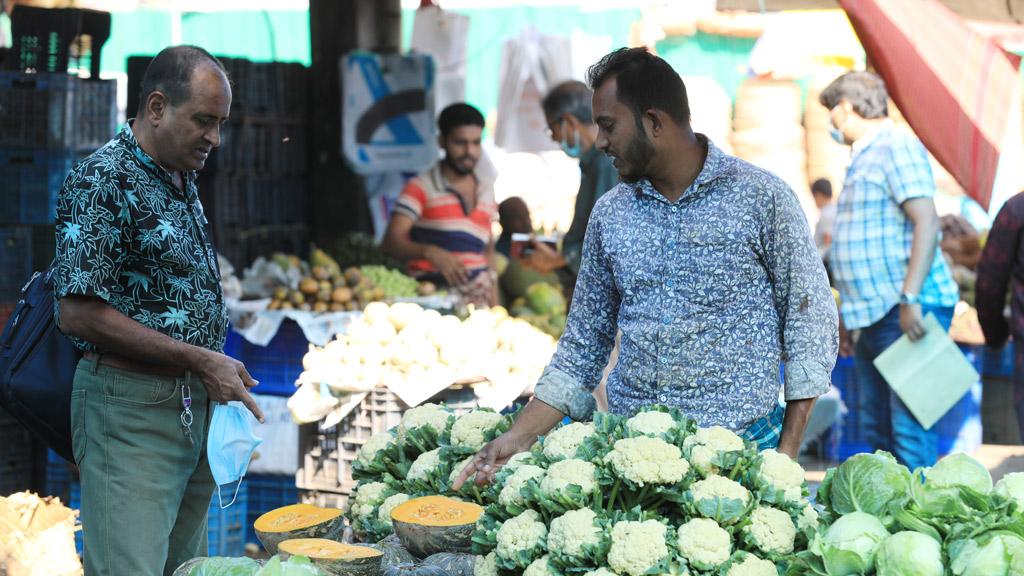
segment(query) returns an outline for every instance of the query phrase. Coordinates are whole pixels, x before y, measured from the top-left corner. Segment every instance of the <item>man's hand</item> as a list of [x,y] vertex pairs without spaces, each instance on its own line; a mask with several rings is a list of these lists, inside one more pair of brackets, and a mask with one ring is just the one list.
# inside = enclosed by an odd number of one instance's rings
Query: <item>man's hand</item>
[[508,431],[486,445],[477,453],[473,459],[462,471],[452,486],[453,491],[458,491],[462,486],[472,475],[476,473],[475,484],[483,486],[493,481],[497,472],[512,456],[529,450],[537,438],[520,435],[512,431]]
[[901,330],[912,341],[916,341],[923,337],[926,332],[922,319],[921,305],[917,304],[911,305],[900,305],[899,310],[899,322]]
[[845,358],[852,357],[855,352],[852,335],[849,330],[846,329],[842,321],[839,321],[839,345],[838,356]]
[[429,245],[424,251],[424,256],[445,279],[448,284],[453,287],[461,286],[465,284],[469,281],[469,275],[467,270],[458,257],[452,253],[437,246]]
[[223,354],[207,350],[201,350],[199,358],[191,368],[200,378],[211,400],[220,403],[237,400],[242,402],[262,424],[265,420],[264,415],[247,389],[257,386],[258,382],[251,377],[242,363]]
[[531,251],[523,256],[520,260],[521,265],[529,269],[539,273],[546,274],[567,266],[566,260],[546,243],[531,239],[530,244]]

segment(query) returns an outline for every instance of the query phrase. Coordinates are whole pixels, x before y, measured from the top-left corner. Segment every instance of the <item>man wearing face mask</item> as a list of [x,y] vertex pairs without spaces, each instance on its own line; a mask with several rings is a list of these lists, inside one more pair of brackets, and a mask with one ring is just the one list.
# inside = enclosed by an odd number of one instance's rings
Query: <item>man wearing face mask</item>
[[577,81],[567,81],[554,87],[541,102],[551,137],[568,156],[579,159],[581,175],[580,186],[576,197],[574,215],[569,229],[563,239],[561,256],[543,242],[532,242],[532,250],[522,261],[523,265],[541,273],[558,272],[567,293],[571,295],[581,264],[585,231],[594,205],[603,194],[617,185],[619,176],[610,159],[595,146],[598,130],[594,123],[591,105],[592,92],[584,83]]
[[[509,431],[484,447],[461,473],[462,482],[477,471],[477,482],[486,483],[510,456],[526,450],[565,416],[580,421],[591,419],[595,401],[591,392],[601,379],[617,330],[621,331],[621,353],[607,380],[609,411],[628,416],[649,405],[662,404],[677,408],[703,426],[722,425],[765,449],[774,448],[795,458],[816,397],[828,390],[838,342],[835,304],[807,222],[795,195],[779,177],[720,151],[708,138],[692,131],[685,87],[679,75],[663,60],[641,48],[615,50],[589,69],[594,118],[599,128],[595,146],[611,157],[623,181],[596,203],[588,225],[579,277],[565,332],[552,359],[537,383],[534,395]],[[779,361],[785,361],[785,384],[779,383]],[[782,390],[787,401],[785,409],[777,401]]]
[[220,127],[230,112],[231,88],[221,63],[200,47],[181,46],[164,49],[151,61],[142,81],[138,114],[116,137],[73,169],[58,197],[56,232],[55,312],[60,328],[85,354],[76,371],[72,396],[73,455],[81,473],[85,573],[89,575],[170,575],[181,562],[207,553],[207,512],[215,482],[206,452],[213,403],[239,400],[262,421],[263,416],[247,389],[256,385],[241,363],[222,354],[228,324],[215,253],[203,227],[206,223],[196,185],[196,174],[220,139]]
[[458,291],[467,303],[483,306],[497,305],[497,281],[491,266],[494,247],[491,228],[497,210],[491,181],[476,170],[482,154],[481,141],[485,119],[477,109],[465,103],[457,103],[444,108],[438,119],[439,132],[438,143],[445,153],[444,158],[428,171],[410,180],[395,205],[381,248],[391,256],[406,262],[409,273],[418,279],[431,281]]
[[937,430],[924,430],[874,367],[873,360],[904,334],[914,341],[925,334],[922,319],[930,313],[948,331],[959,292],[946,263],[936,247],[939,241],[939,222],[933,200],[936,189],[926,149],[915,136],[896,127],[887,116],[888,95],[882,78],[867,72],[851,72],[837,78],[820,94],[820,103],[831,111],[833,139],[852,146],[852,158],[837,206],[830,260],[834,279],[841,298],[842,316],[846,329],[861,331],[854,348],[858,378],[858,405],[850,408],[857,411],[866,440],[876,448],[888,450],[911,469],[935,464],[938,447]]

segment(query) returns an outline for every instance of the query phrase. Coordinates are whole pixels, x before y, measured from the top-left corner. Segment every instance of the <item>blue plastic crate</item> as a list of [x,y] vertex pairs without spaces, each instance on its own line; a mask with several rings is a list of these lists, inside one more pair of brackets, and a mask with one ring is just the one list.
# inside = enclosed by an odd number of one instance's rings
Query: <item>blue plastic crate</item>
[[1013,377],[1014,369],[1014,345],[1010,343],[999,349],[985,347],[983,353],[983,375],[987,377],[1004,378],[1008,379]]
[[242,361],[250,375],[261,383],[250,391],[253,393],[282,396],[289,396],[296,391],[295,382],[303,371],[302,360],[309,348],[309,344],[301,328],[293,320],[285,319],[271,342],[265,347],[252,344],[233,331],[229,331],[225,345],[225,354]]
[[254,524],[257,518],[268,511],[292,504],[298,503],[298,493],[294,475],[248,475],[245,480],[248,492],[248,516],[246,524],[246,542],[259,543],[254,530]]
[[[70,490],[68,503],[68,507],[75,510],[81,510],[81,489],[79,481],[72,481],[70,485]],[[75,534],[75,543],[77,552],[81,555],[84,548],[84,537],[83,530],[78,530]]]
[[32,239],[31,228],[26,226],[0,226],[0,301],[9,302],[17,301],[20,297],[20,290],[29,279],[33,268]]
[[57,198],[64,181],[77,160],[81,158],[80,154],[62,151],[0,149],[0,180],[3,184],[0,188],[0,223],[37,224],[52,223],[55,219]]
[[115,136],[117,117],[116,80],[87,80],[61,73],[25,73],[0,71],[0,147],[20,147],[34,149],[93,151]]
[[[222,510],[215,489],[208,513],[208,556],[242,556],[244,552],[248,506],[247,486],[244,480],[239,489],[237,498],[233,504],[227,508]],[[232,495],[225,490],[224,495],[225,503],[229,502]]]
[[58,496],[65,505],[70,505],[71,497],[72,485],[77,483],[72,470],[72,465],[52,450],[48,450],[48,454],[45,479],[45,496]]

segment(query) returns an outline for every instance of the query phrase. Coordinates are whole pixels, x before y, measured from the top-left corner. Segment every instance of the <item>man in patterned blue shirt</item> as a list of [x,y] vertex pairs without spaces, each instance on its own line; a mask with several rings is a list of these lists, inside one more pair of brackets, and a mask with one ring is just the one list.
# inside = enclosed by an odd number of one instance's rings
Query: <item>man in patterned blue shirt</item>
[[926,149],[915,136],[894,126],[887,114],[888,95],[882,78],[867,72],[850,72],[836,79],[820,94],[820,101],[831,113],[833,137],[840,142],[852,145],[852,158],[837,206],[831,254],[832,274],[841,297],[841,315],[846,330],[860,330],[855,349],[858,388],[856,405],[848,407],[857,412],[866,441],[875,448],[889,450],[908,467],[931,466],[937,458],[938,442],[936,430],[924,430],[873,366],[874,359],[905,333],[912,341],[924,336],[923,317],[931,312],[948,331],[959,291],[943,258],[936,248],[939,241],[939,223],[933,201],[935,186]]
[[[674,406],[704,426],[722,425],[765,448],[774,447],[795,458],[815,398],[828,390],[838,343],[836,306],[805,217],[793,192],[777,176],[723,153],[703,135],[693,133],[682,78],[663,60],[640,48],[617,50],[590,68],[587,79],[594,90],[593,113],[599,129],[597,147],[612,157],[622,182],[597,201],[586,232],[582,264],[566,330],[530,401],[509,431],[483,448],[463,472],[463,479],[478,471],[477,482],[489,482],[498,466],[516,453],[527,449],[567,414],[577,421],[590,419],[595,405],[591,392],[601,379],[618,328],[621,332],[620,356],[606,383],[610,411],[628,415],[652,403]],[[779,361],[785,361],[785,385],[779,383]],[[778,405],[782,388],[788,405]]]
[[85,573],[91,575],[168,576],[183,561],[207,554],[207,515],[214,483],[205,452],[213,402],[242,401],[262,422],[263,416],[246,388],[256,385],[241,363],[222,354],[227,322],[215,253],[205,234],[206,221],[197,194],[196,171],[202,169],[210,151],[220,143],[219,127],[229,114],[232,93],[221,63],[201,48],[182,46],[165,49],[153,59],[144,76],[138,115],[120,134],[73,169],[60,192],[57,211],[56,298],[59,327],[86,353],[77,368],[72,395],[73,452],[81,478]]

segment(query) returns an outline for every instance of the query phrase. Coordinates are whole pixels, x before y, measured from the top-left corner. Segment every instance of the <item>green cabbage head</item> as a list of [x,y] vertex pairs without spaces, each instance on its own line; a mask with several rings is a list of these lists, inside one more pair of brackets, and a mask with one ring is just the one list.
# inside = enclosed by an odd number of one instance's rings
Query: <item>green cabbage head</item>
[[850,576],[870,573],[874,565],[876,554],[880,546],[889,536],[889,532],[877,517],[861,512],[853,512],[839,518],[823,535],[819,534],[812,545],[812,551],[823,559],[828,576]]
[[929,536],[914,531],[902,531],[888,537],[882,544],[878,551],[876,558],[876,576],[943,576],[944,570],[940,543]]
[[818,492],[817,500],[835,515],[844,515],[853,512],[862,512],[881,517],[887,514],[891,505],[897,505],[909,499],[911,474],[906,467],[898,463],[892,455],[883,451],[854,455],[836,468],[829,470]]
[[974,539],[953,542],[949,547],[949,555],[953,574],[957,576],[1018,576],[1024,573],[1024,539],[1012,532],[992,531]]

